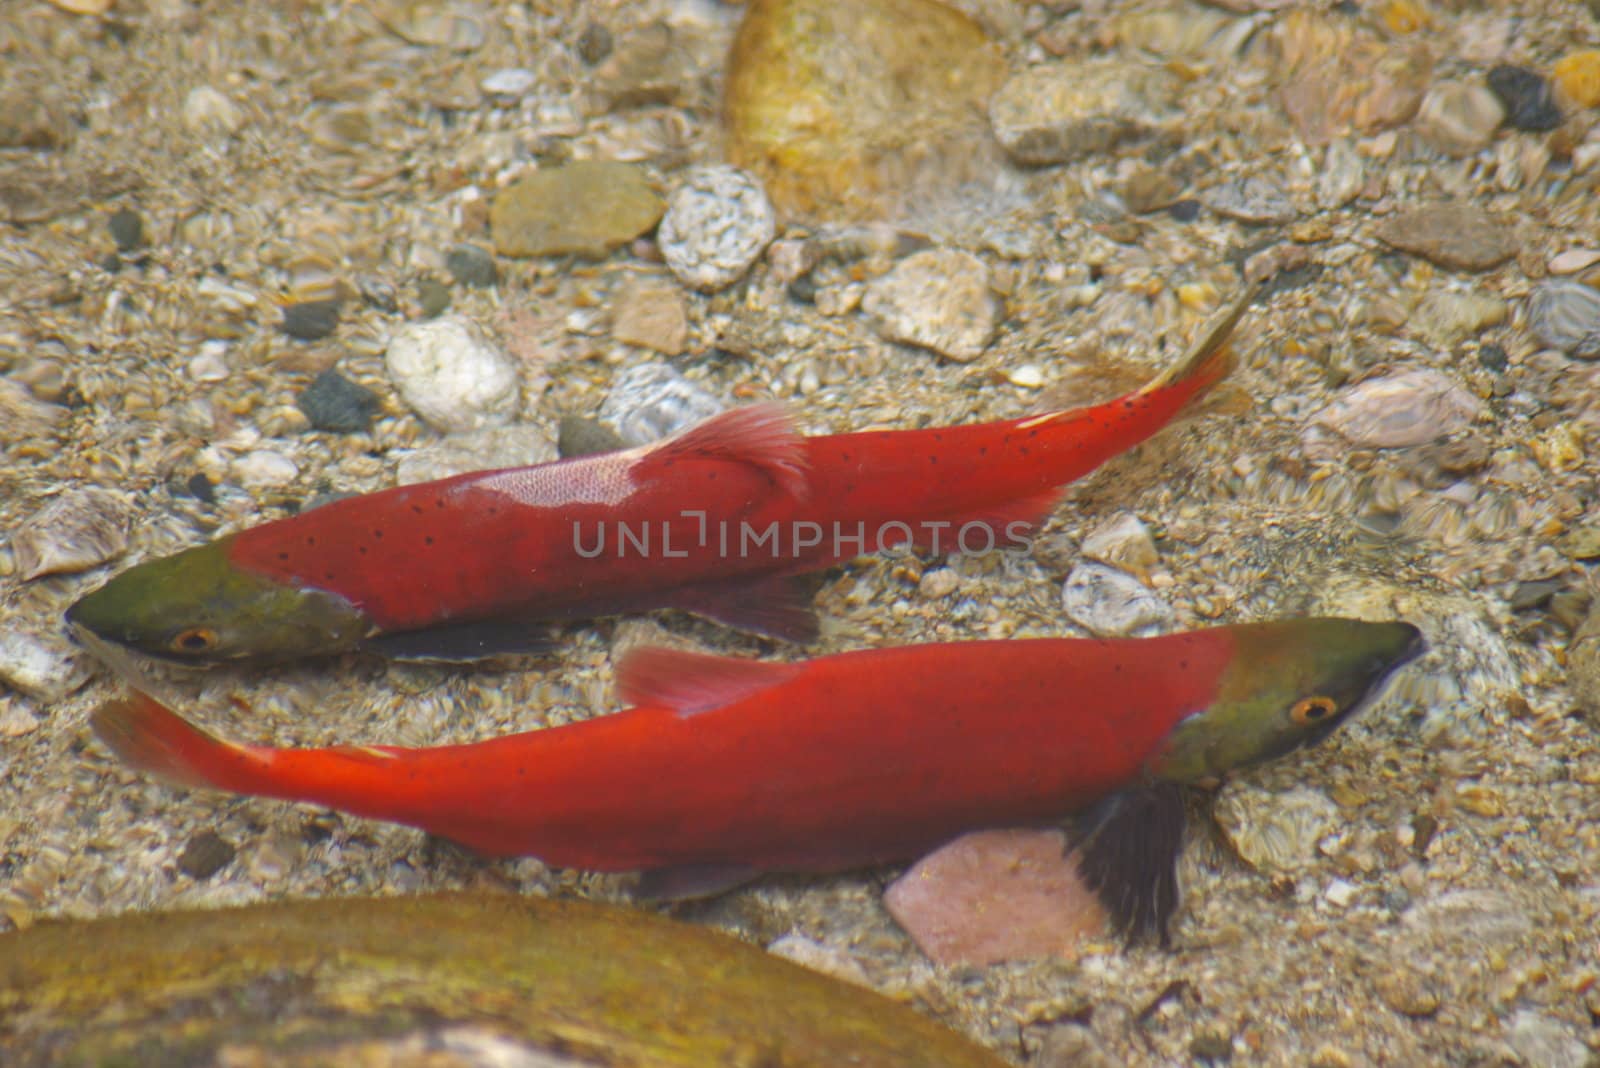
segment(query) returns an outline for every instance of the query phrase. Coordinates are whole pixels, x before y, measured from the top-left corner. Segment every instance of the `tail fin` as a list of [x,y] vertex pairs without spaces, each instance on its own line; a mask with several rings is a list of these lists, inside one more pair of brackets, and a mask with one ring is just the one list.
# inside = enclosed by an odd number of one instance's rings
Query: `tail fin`
[[98,738],[125,764],[182,786],[237,790],[242,787],[235,779],[242,770],[264,767],[269,758],[201,730],[143,692],[135,690],[129,696],[109,701],[91,716],[91,727]]
[[1138,393],[1145,394],[1176,389],[1188,393],[1181,413],[1190,409],[1229,374],[1235,362],[1231,346],[1231,340],[1234,329],[1246,310],[1260,295],[1264,286],[1259,282],[1250,285],[1227,307],[1210,321],[1191,345],[1184,357],[1141,388]]

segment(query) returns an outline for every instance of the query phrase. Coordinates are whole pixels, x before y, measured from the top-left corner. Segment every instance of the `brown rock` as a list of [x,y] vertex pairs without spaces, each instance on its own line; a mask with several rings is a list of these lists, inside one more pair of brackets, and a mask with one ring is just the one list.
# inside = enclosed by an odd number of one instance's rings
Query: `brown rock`
[[1512,233],[1473,204],[1457,201],[1444,201],[1407,210],[1385,220],[1377,227],[1376,236],[1386,244],[1421,257],[1446,269],[1477,272],[1490,269],[1509,260],[1518,250]]
[[940,964],[984,964],[1045,957],[1076,958],[1082,941],[1106,934],[1106,916],[1096,897],[1083,883],[1060,831],[1000,830],[967,834],[918,862],[890,886],[883,899],[892,916],[931,959]]
[[676,356],[684,351],[688,333],[687,314],[683,298],[677,287],[662,279],[634,277],[630,279],[617,295],[612,334],[618,341],[650,349],[668,356]]
[[489,218],[497,253],[512,256],[537,256],[569,253],[597,257],[655,227],[665,207],[640,168],[626,163],[589,161],[538,171],[512,184],[496,196]]

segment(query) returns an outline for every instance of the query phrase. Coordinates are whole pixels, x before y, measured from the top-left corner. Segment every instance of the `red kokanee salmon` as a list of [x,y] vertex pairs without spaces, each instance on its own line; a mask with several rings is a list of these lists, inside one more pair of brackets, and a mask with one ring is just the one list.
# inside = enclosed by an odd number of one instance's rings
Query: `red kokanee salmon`
[[778,406],[735,409],[655,445],[529,467],[481,472],[348,498],[132,568],[70,607],[67,619],[98,636],[154,655],[201,661],[247,656],[290,657],[364,646],[396,656],[467,660],[528,645],[530,622],[674,606],[769,635],[801,640],[814,636],[815,616],[788,577],[883,548],[909,544],[972,552],[1015,545],[1054,507],[1064,486],[1167,426],[1225,375],[1231,362],[1228,340],[1249,295],[1220,315],[1178,364],[1139,390],[1100,405],[977,425],[802,437]]
[[207,734],[142,694],[101,707],[93,729],[125,762],[178,783],[306,802],[419,827],[493,855],[533,855],[553,865],[603,871],[644,870],[652,892],[672,897],[717,891],[769,871],[831,871],[911,858],[971,829],[1046,822],[1099,805],[1101,854],[1113,869],[1096,877],[1091,854],[1085,869],[1126,923],[1165,917],[1140,903],[1169,883],[1178,835],[1150,858],[1148,811],[1119,801],[1156,783],[1200,783],[1325,737],[1423,645],[1411,624],[1309,619],[1228,626],[1147,639],[1041,639],[920,645],[849,653],[797,663],[764,663],[657,649],[636,650],[617,667],[621,695],[636,707],[585,721],[469,744],[424,748],[276,749],[233,744]]

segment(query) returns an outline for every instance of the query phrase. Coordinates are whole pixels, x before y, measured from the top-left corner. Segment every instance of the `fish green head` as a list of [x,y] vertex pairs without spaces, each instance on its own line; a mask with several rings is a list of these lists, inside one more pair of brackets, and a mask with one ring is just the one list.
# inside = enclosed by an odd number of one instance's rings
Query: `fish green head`
[[68,622],[101,638],[168,660],[207,662],[250,657],[285,659],[347,649],[363,639],[369,628],[364,614],[345,598],[323,591],[279,582],[241,568],[229,560],[230,538],[226,538],[135,566],[73,604],[66,612]]
[[1272,759],[1323,740],[1381,689],[1388,676],[1426,649],[1420,630],[1409,623],[1329,618],[1311,618],[1224,627],[1232,641],[1232,653],[1212,704],[1177,723],[1149,769],[1159,779],[1192,783],[1218,779],[1236,768]]

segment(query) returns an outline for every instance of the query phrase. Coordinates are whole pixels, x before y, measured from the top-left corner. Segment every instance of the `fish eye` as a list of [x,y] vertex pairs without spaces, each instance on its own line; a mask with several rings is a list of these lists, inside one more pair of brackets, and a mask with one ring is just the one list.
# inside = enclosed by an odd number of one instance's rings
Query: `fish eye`
[[1329,719],[1337,710],[1337,704],[1333,698],[1326,695],[1316,695],[1301,699],[1294,704],[1290,711],[1291,720],[1298,726],[1311,726]]
[[207,627],[193,627],[180,632],[170,641],[169,646],[175,652],[190,654],[204,653],[216,648],[218,636],[214,629]]

